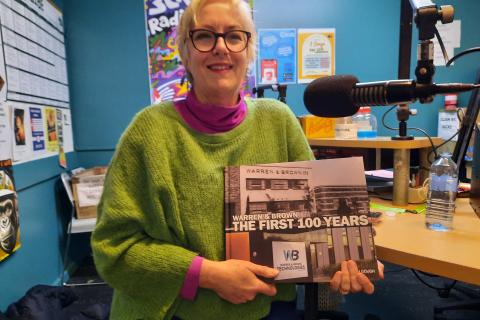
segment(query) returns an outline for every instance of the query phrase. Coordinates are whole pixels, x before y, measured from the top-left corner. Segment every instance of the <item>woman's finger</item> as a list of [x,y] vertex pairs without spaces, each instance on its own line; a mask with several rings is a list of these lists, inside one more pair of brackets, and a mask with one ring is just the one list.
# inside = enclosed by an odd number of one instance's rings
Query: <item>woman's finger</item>
[[361,273],[358,273],[357,278],[358,283],[361,285],[362,289],[362,291],[368,294],[373,294],[374,290],[374,286],[370,280],[369,281],[368,277]]
[[359,292],[362,290],[362,286],[358,283],[357,276],[359,272],[357,265],[354,260],[349,260],[347,263],[350,279],[350,290],[353,292]]
[[252,272],[258,276],[261,276],[267,278],[273,278],[277,276],[279,272],[279,270],[265,266],[260,265],[252,263],[248,263],[247,268]]
[[257,292],[268,296],[275,296],[277,292],[275,284],[269,284],[260,280],[259,279],[260,283],[258,287]]
[[331,290],[336,292],[339,291],[340,283],[341,283],[342,273],[341,271],[337,271],[332,278],[330,282],[330,284]]
[[341,279],[340,290],[341,293],[344,294],[348,293],[350,290],[350,278],[348,268],[347,261],[343,261],[341,265],[342,277]]
[[377,263],[379,272],[379,277],[380,279],[384,279],[384,267],[383,263],[378,260],[377,259]]

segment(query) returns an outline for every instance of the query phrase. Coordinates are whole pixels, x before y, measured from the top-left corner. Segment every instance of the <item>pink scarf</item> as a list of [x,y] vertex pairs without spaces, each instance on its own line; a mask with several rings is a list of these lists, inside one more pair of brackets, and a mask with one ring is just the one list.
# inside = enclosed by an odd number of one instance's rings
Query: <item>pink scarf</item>
[[190,90],[185,100],[176,101],[174,105],[177,111],[191,128],[202,133],[220,133],[229,131],[239,125],[244,119],[247,113],[247,108],[243,92],[241,92],[239,101],[236,105],[227,107],[201,103],[197,98],[193,90]]

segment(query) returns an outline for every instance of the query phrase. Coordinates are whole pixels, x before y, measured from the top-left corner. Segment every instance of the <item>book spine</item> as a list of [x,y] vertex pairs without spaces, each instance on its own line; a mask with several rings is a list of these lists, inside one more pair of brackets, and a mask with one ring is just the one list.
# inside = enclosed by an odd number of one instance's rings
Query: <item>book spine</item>
[[229,207],[228,203],[229,201],[229,197],[230,175],[230,166],[229,168],[228,166],[224,168],[224,202],[225,228],[226,234],[225,232],[226,242],[226,260],[230,259],[231,253],[231,246],[230,235],[227,229],[229,228],[230,224],[230,216],[231,216]]

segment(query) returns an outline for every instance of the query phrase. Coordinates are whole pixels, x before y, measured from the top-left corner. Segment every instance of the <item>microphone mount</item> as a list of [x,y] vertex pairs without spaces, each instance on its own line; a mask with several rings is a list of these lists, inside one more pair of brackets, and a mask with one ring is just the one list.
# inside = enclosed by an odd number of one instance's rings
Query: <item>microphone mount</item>
[[267,89],[274,91],[279,93],[278,98],[276,98],[284,103],[286,103],[286,99],[287,85],[285,84],[269,84],[267,85],[260,85],[252,89],[252,93],[258,97],[256,98],[260,98],[264,97],[264,91]]
[[[419,42],[417,48],[417,65],[415,70],[416,82],[419,84],[432,85],[435,72],[435,67],[433,62],[434,50],[433,40],[436,32],[436,23],[440,21],[445,24],[453,22],[454,12],[453,7],[449,5],[438,7],[430,0],[402,0],[401,6],[400,29],[399,60],[398,79],[406,79],[410,78],[410,61],[412,42],[412,17],[415,9],[415,21],[418,31]],[[394,140],[412,140],[414,136],[407,136],[407,121],[411,115],[408,104],[402,104],[397,107],[397,119],[399,122],[399,135],[391,138]],[[428,95],[419,99],[421,103],[428,103],[433,101],[434,95]]]

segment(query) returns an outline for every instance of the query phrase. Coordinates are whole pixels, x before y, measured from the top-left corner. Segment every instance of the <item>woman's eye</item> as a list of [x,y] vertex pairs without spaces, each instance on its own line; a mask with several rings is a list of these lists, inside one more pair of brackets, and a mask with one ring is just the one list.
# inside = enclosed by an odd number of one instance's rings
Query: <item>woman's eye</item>
[[213,36],[211,34],[207,33],[200,33],[195,36],[195,40],[207,40],[212,38]]
[[228,37],[229,40],[237,41],[241,41],[242,40],[242,36],[239,34],[229,34]]

